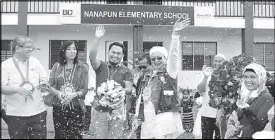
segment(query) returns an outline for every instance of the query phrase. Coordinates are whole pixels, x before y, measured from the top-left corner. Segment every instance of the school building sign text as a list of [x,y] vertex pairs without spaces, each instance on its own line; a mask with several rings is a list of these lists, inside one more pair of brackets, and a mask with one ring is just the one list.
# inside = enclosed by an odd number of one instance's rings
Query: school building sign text
[[144,25],[173,25],[175,21],[179,18],[184,19],[189,17],[191,21],[190,25],[194,25],[194,7],[172,6],[162,6],[140,5],[108,5],[86,4],[81,4],[81,24],[121,24]]

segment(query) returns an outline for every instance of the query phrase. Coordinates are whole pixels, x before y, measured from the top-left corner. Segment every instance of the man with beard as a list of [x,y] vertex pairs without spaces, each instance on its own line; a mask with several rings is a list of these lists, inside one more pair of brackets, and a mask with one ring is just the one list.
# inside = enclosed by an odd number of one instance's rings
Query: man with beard
[[[96,28],[95,39],[92,45],[89,56],[90,61],[92,66],[96,73],[96,89],[104,82],[108,80],[113,80],[118,83],[123,87],[124,92],[128,95],[132,93],[133,78],[130,70],[125,66],[121,63],[123,58],[125,54],[125,49],[123,44],[119,42],[114,42],[109,45],[108,62],[101,61],[96,58],[98,49],[99,43],[105,33],[104,27],[101,25]],[[123,135],[124,125],[126,116],[121,119],[115,120],[110,118],[111,112],[112,114],[112,109],[109,108],[100,104],[99,101],[102,97],[100,95],[96,94],[95,98],[92,104],[95,110],[95,137],[99,139],[121,139]],[[125,105],[125,101],[121,100],[120,102]],[[125,113],[121,113],[122,116],[126,115]]]
[[[208,93],[209,89],[208,85],[210,80],[211,80],[211,71],[213,71],[211,67],[207,67],[204,65],[202,69],[203,69],[204,78],[203,79],[199,85],[197,87],[199,93],[204,93],[203,96],[202,110],[201,114],[202,130],[202,139],[213,139],[213,134],[215,130],[215,139],[220,139],[220,133],[219,129],[216,124],[216,119],[217,109],[210,107],[209,104],[208,105],[210,99]],[[225,56],[221,54],[217,54],[214,58],[213,63],[213,68],[216,69],[225,61]],[[209,70],[204,70],[207,69]]]

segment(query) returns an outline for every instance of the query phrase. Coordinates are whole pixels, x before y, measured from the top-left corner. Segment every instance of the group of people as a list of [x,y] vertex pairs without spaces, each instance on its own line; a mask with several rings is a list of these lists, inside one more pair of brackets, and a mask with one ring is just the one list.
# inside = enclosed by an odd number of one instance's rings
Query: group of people
[[[147,53],[138,58],[137,66],[140,70],[138,74],[134,75],[129,68],[122,64],[122,60],[126,52],[123,44],[119,42],[115,42],[109,45],[108,58],[107,62],[102,61],[97,59],[97,54],[100,41],[104,36],[105,32],[104,26],[100,25],[96,28],[94,41],[91,46],[89,55],[90,65],[78,61],[78,46],[72,41],[66,41],[61,45],[59,55],[59,61],[54,64],[50,73],[49,77],[40,62],[35,58],[30,55],[34,48],[31,38],[24,36],[18,36],[13,40],[12,45],[14,56],[1,63],[1,81],[2,87],[0,92],[4,95],[5,103],[2,107],[2,117],[8,125],[8,130],[9,134],[12,139],[47,139],[47,109],[45,105],[53,107],[53,118],[55,135],[55,139],[83,139],[82,131],[93,127],[94,138],[103,139],[120,139],[125,138],[124,133],[126,121],[136,135],[138,139],[175,139],[185,132],[190,132],[200,130],[199,134],[201,135],[203,139],[221,138],[219,129],[216,124],[216,118],[217,110],[209,106],[208,85],[211,78],[210,74],[205,73],[201,83],[197,86],[197,95],[195,99],[199,96],[203,99],[201,104],[194,101],[189,90],[178,92],[177,79],[179,67],[180,31],[189,26],[190,20],[186,19],[182,21],[177,20],[174,25],[172,35],[171,45],[168,52],[163,46],[155,46]],[[255,132],[263,130],[268,122],[267,115],[270,108],[275,105],[273,98],[269,92],[265,87],[266,79],[266,70],[261,66],[257,64],[250,64],[243,70],[243,88],[246,88],[248,92],[242,96],[246,97],[249,107],[242,109],[238,109],[239,122],[243,125],[238,138],[251,138]],[[114,109],[102,104],[101,100],[103,96],[97,93],[96,89],[109,80],[113,80],[122,86],[122,90],[125,94],[126,98],[122,98],[117,105],[124,108],[124,111],[119,112],[121,117],[113,119]],[[223,63],[227,59],[223,55],[219,54],[214,57],[213,70]],[[49,95],[43,95],[37,88],[40,84],[45,84],[49,85]],[[202,107],[200,108],[194,125],[192,108],[194,103]],[[92,76],[91,71],[95,72],[96,78]],[[128,117],[131,111],[133,117]],[[93,122],[91,127],[89,126],[91,121]]]

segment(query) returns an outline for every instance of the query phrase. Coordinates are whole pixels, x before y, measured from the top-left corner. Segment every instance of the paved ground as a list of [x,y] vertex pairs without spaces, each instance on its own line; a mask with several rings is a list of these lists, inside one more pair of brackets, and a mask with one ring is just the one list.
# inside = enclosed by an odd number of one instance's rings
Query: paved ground
[[[47,138],[50,139],[54,139],[54,132],[52,116],[52,108],[48,108],[47,125],[47,132],[48,130]],[[1,119],[1,139],[10,139],[8,132],[7,126],[5,122]],[[183,134],[176,139],[194,139],[193,135],[191,134],[193,133],[185,133]],[[84,139],[96,139],[92,136],[85,136]],[[131,131],[126,131],[124,135],[126,139],[130,132]],[[132,138],[133,140],[135,137],[135,135],[133,135]],[[194,114],[196,114],[196,110],[194,110]],[[197,138],[195,139],[199,139],[201,138]]]

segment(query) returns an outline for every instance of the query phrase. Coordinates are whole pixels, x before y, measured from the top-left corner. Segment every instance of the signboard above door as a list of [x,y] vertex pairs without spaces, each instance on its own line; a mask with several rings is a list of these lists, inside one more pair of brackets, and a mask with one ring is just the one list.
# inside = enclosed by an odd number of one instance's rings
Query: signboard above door
[[81,23],[84,24],[119,24],[142,25],[173,25],[175,21],[179,18],[183,19],[190,18],[191,22],[190,24],[194,26],[194,7],[190,6],[191,7],[177,6],[169,6],[147,5],[107,5],[87,4],[81,4]]
[[175,21],[179,18],[182,20],[188,18],[191,20],[190,25],[194,25],[194,7],[190,6],[171,6],[149,5],[124,5],[90,4],[83,4],[75,3],[75,7],[73,3],[60,3],[60,24],[113,24],[136,25],[173,25]]

